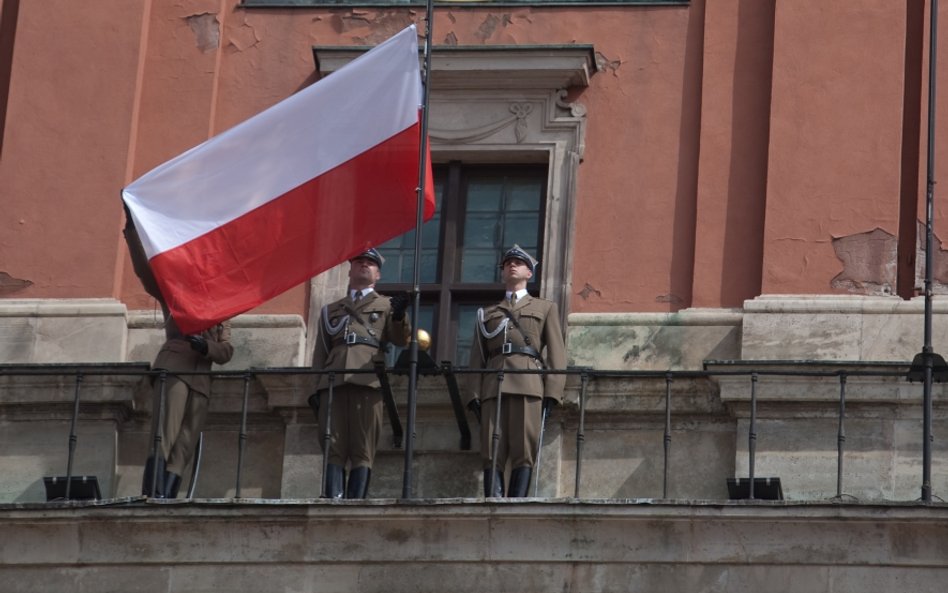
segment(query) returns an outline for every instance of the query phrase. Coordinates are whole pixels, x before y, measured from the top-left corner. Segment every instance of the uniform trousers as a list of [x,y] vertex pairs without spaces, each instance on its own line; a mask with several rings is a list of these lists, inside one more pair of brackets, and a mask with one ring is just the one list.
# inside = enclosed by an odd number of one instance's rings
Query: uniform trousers
[[[165,389],[166,400],[161,435],[162,454],[166,461],[166,471],[182,476],[194,456],[197,440],[203,428],[207,415],[209,401],[207,395],[191,390],[185,382],[174,376],[168,374]],[[160,382],[156,382],[156,389],[160,389]]]
[[[538,443],[542,411],[542,397],[503,393],[502,397],[499,441],[497,445],[496,467],[502,474],[509,459],[511,468],[534,466]],[[491,467],[491,448],[493,444],[493,435],[497,406],[497,398],[483,400],[481,416],[481,453],[485,470]]]
[[[345,467],[347,461],[351,461],[351,468],[362,467],[372,468],[378,444],[382,424],[383,402],[381,391],[377,388],[348,384],[344,384],[333,389],[332,412],[330,427],[331,434],[329,458],[329,463]],[[328,390],[320,390],[319,435],[320,447],[324,449],[324,438],[326,427],[326,420],[329,413]]]

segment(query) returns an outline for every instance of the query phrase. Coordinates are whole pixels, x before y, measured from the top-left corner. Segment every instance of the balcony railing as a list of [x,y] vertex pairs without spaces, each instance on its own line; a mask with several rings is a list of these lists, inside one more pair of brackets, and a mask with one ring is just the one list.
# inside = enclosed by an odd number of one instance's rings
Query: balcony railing
[[[664,428],[662,436],[662,498],[668,499],[670,462],[673,443],[673,386],[676,382],[702,380],[717,383],[725,381],[732,385],[743,382],[749,391],[747,429],[747,475],[748,499],[758,498],[755,487],[758,428],[757,408],[760,397],[760,382],[763,377],[792,380],[807,379],[818,381],[825,390],[832,383],[837,394],[836,469],[836,500],[844,500],[844,465],[846,458],[846,408],[847,388],[851,380],[888,378],[893,386],[909,380],[908,363],[837,363],[827,370],[774,368],[774,363],[765,363],[756,367],[694,371],[629,371],[571,368],[561,371],[534,370],[522,371],[471,370],[446,363],[432,364],[418,368],[419,376],[439,376],[444,378],[444,389],[449,395],[461,439],[461,449],[470,449],[471,436],[467,413],[462,403],[460,386],[474,375],[497,374],[502,385],[504,374],[565,374],[576,392],[576,410],[578,418],[574,437],[576,458],[573,498],[581,498],[584,449],[586,442],[586,418],[592,384],[603,380],[664,383]],[[354,369],[330,371],[319,371],[303,368],[277,368],[201,373],[141,369],[101,365],[0,365],[0,381],[17,377],[60,377],[59,387],[63,388],[71,379],[73,392],[71,421],[66,469],[66,499],[70,498],[70,488],[78,439],[77,425],[84,386],[89,378],[103,375],[150,377],[160,386],[156,393],[163,395],[154,403],[158,418],[162,414],[164,385],[169,375],[211,375],[215,381],[242,381],[242,400],[237,447],[235,498],[241,498],[242,471],[248,438],[248,400],[253,379],[279,375],[299,377],[327,374],[333,383],[339,375],[367,373],[378,375],[385,391],[388,411],[397,446],[401,446],[403,430],[389,382],[390,377],[408,374],[404,367],[378,367],[372,370]],[[406,447],[405,472],[406,488],[410,492],[412,477],[411,447]],[[160,449],[160,434],[153,430],[152,454]],[[414,427],[408,426],[408,438],[413,438]],[[879,370],[880,365],[888,366],[893,370]]]

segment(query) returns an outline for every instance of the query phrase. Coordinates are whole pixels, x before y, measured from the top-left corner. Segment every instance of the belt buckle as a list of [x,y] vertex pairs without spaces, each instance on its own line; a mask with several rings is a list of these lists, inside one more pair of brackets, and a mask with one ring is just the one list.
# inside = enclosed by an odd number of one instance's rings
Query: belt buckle
[[357,335],[353,332],[351,332],[347,334],[345,340],[347,345],[353,345],[357,343]]
[[513,350],[513,346],[511,342],[507,342],[505,343],[504,343],[501,350],[502,354],[506,355],[511,354]]

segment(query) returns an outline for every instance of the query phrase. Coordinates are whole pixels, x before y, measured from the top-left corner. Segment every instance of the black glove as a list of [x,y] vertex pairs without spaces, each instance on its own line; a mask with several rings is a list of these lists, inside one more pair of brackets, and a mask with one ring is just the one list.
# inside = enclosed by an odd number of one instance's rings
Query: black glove
[[392,318],[397,321],[404,319],[406,310],[410,301],[409,293],[399,293],[389,297],[392,311]]
[[203,355],[207,355],[208,351],[208,344],[205,338],[201,336],[197,335],[187,336],[187,339],[190,343],[192,349]]
[[467,406],[469,410],[473,412],[479,424],[481,423],[481,403],[478,399],[474,399],[469,402]]
[[549,397],[544,397],[542,403],[542,411],[544,416],[547,417],[554,407],[558,405],[558,401],[556,399]]
[[308,403],[316,418],[317,422],[319,421],[320,397],[320,393],[315,393],[310,395],[308,399]]

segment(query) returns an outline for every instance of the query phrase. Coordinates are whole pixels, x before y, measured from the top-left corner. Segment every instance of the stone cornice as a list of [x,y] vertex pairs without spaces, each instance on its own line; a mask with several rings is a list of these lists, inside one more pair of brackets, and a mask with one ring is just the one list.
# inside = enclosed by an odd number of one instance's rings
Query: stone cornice
[[[432,53],[432,89],[513,88],[526,88],[555,90],[573,87],[588,87],[590,79],[597,69],[594,49],[591,44],[571,44],[567,45],[483,46],[436,46]],[[370,48],[363,46],[313,46],[315,67],[322,77],[343,67]]]

